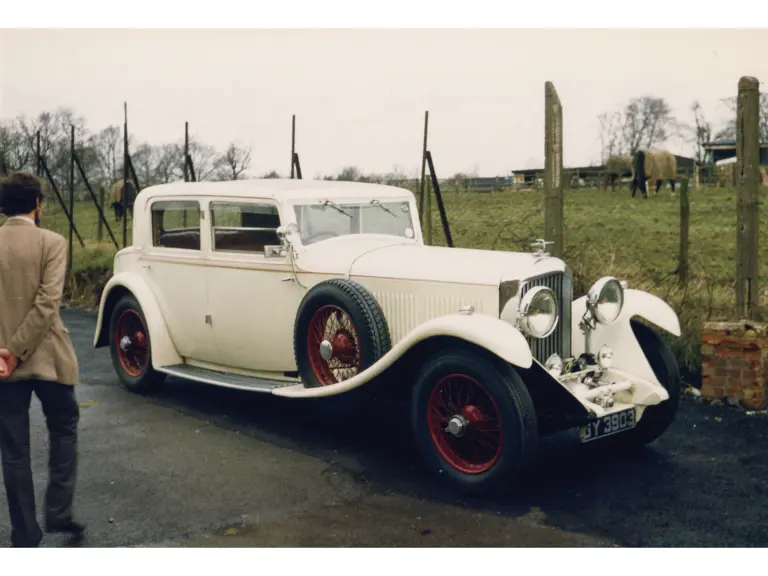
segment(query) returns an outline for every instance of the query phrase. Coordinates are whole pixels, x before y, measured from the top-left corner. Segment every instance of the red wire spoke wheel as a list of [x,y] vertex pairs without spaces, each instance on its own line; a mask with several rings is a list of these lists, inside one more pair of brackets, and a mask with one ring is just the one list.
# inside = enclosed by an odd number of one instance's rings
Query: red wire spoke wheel
[[146,328],[141,318],[135,310],[130,309],[123,311],[118,319],[115,337],[118,345],[117,350],[119,360],[121,365],[127,374],[133,377],[139,376],[146,368],[149,355],[146,333]]
[[508,486],[529,461],[536,449],[538,441],[538,423],[533,403],[525,384],[513,366],[487,351],[456,344],[433,349],[422,365],[413,388],[411,400],[411,420],[416,441],[427,467],[458,490],[471,494],[489,493]]
[[494,400],[482,385],[474,379],[465,375],[458,374],[445,377],[434,386],[428,400],[428,426],[433,441],[444,458],[456,469],[467,474],[477,474],[490,470],[498,460],[501,453],[503,438],[501,416]]
[[143,393],[151,391],[165,379],[165,374],[154,370],[152,366],[151,341],[148,324],[137,299],[132,294],[128,293],[120,298],[111,310],[110,321],[110,351],[114,368],[122,384],[132,392]]
[[353,378],[375,363],[390,350],[391,344],[388,326],[384,314],[375,298],[368,290],[356,282],[344,279],[332,279],[318,284],[309,290],[302,300],[297,313],[294,331],[294,350],[299,374],[306,387],[315,387],[333,385]]
[[356,328],[349,314],[337,306],[327,305],[318,309],[309,321],[307,345],[307,355],[316,379],[323,386],[340,382],[358,374],[360,370],[360,346]]

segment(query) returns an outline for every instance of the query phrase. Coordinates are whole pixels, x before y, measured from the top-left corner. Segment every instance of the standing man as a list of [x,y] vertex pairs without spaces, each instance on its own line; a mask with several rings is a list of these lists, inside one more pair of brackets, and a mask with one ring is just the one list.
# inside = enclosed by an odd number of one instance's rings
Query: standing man
[[67,266],[67,246],[63,236],[39,227],[43,195],[41,185],[36,177],[28,173],[17,173],[0,182],[0,211],[10,218],[0,228],[0,353],[5,365],[0,362],[0,448],[4,481],[12,529],[11,538],[13,547],[37,547],[42,539],[42,532],[37,521],[30,453],[30,431],[29,410],[33,391],[41,402],[49,433],[50,452],[48,486],[45,497],[45,527],[47,532],[67,532],[77,536],[83,536],[85,527],[73,520],[73,503],[77,463],[77,430],[79,411],[73,388],[79,379],[77,358],[59,312]]

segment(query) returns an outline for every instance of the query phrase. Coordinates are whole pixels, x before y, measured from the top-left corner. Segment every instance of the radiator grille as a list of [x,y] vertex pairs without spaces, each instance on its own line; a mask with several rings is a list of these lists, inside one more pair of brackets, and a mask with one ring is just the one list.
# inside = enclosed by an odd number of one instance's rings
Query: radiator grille
[[543,285],[552,290],[556,296],[559,309],[559,320],[556,328],[551,335],[544,339],[528,338],[534,358],[543,364],[550,355],[557,353],[563,358],[568,358],[571,353],[571,306],[573,298],[573,285],[570,273],[557,272],[525,280],[522,284],[520,291],[521,299],[529,289]]

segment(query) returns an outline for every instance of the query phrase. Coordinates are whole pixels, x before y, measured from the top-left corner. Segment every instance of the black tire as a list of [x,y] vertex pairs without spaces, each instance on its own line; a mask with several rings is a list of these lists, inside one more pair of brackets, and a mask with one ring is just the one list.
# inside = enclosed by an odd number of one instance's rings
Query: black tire
[[[524,383],[513,367],[489,354],[461,348],[457,348],[435,353],[421,368],[412,392],[411,419],[416,440],[427,467],[454,488],[469,494],[494,492],[509,484],[528,464],[538,445],[538,424],[533,402]],[[441,429],[446,420],[443,416],[437,417],[430,423],[429,413],[436,407],[431,398],[437,398],[437,389],[440,385],[440,403],[444,406],[451,393],[445,393],[446,377],[458,375],[457,383],[465,382],[474,387],[469,378],[480,385],[475,401],[476,414],[482,414],[482,419],[478,416],[477,423],[490,422],[489,415],[497,414],[501,423],[500,446],[491,449],[496,454],[481,463],[465,460],[466,468],[462,470],[455,462],[457,453],[470,448],[461,441],[465,438],[479,447],[477,435],[480,427],[473,429],[470,423],[464,436],[457,440]],[[468,404],[461,409],[471,418],[472,405]],[[486,401],[489,396],[494,406]],[[430,424],[435,426],[434,435]],[[476,467],[469,471],[470,465]]]
[[641,418],[633,429],[617,436],[623,441],[638,446],[647,445],[655,440],[663,434],[673,422],[679,409],[682,383],[679,367],[671,350],[658,334],[649,327],[633,319],[631,323],[633,331],[656,377],[669,394],[669,399],[645,409]]
[[[116,304],[111,314],[110,323],[109,345],[113,366],[123,386],[134,393],[146,394],[157,388],[165,379],[166,375],[153,369],[152,365],[151,346],[150,336],[145,317],[137,300],[132,294],[125,294]],[[142,354],[143,361],[136,362],[136,366],[127,367],[134,364],[136,356],[136,349],[129,359],[127,353],[121,351],[118,329],[123,333],[123,326],[117,326],[121,322],[130,322],[134,325],[139,326],[143,334],[143,338],[133,338],[141,341],[130,344],[138,349],[146,346],[146,352]]]
[[[371,366],[390,350],[391,344],[389,329],[383,312],[372,294],[356,282],[344,279],[332,279],[316,285],[307,292],[298,309],[294,330],[294,350],[298,371],[306,387],[317,387],[345,380]],[[340,341],[342,345],[336,346],[337,340],[333,337],[334,345],[331,361],[320,357],[319,344],[317,331],[310,337],[310,330],[323,324],[321,315],[332,314],[340,323],[334,334],[337,338],[347,338]],[[333,374],[329,363],[334,359],[336,364],[351,366],[342,374]],[[325,327],[331,321],[329,317],[325,322]],[[351,323],[353,330],[348,329]]]

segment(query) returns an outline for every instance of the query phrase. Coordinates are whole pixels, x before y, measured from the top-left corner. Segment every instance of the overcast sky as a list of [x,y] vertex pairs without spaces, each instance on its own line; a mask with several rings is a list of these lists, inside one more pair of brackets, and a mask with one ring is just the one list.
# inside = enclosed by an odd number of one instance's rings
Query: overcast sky
[[[128,101],[129,129],[136,140],[157,143],[182,140],[185,120],[190,122],[190,134],[223,150],[230,141],[253,145],[252,175],[273,170],[287,175],[290,167],[291,114],[297,115],[297,147],[305,177],[338,173],[344,165],[355,165],[365,172],[387,172],[395,166],[415,174],[419,171],[424,111],[430,112],[429,143],[438,173],[442,178],[463,170],[487,176],[508,174],[512,169],[543,166],[544,82],[554,81],[564,107],[564,161],[567,167],[600,160],[598,113],[622,108],[629,98],[646,94],[667,98],[679,120],[691,121],[691,101],[699,99],[708,118],[717,124],[729,114],[719,100],[736,94],[739,77],[749,74],[768,81],[768,33],[764,30],[310,30],[133,30],[0,30],[0,117],[7,118],[62,106],[71,107],[84,116],[91,131],[122,123],[123,101]],[[691,155],[689,143],[669,142],[671,151]]]

